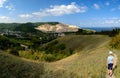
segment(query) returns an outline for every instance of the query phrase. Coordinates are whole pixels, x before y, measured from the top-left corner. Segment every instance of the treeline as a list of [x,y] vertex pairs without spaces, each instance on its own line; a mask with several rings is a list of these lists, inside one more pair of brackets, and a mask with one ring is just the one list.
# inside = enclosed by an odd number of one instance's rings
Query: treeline
[[90,35],[94,34],[99,35],[107,35],[111,37],[116,36],[118,33],[119,35],[120,29],[118,28],[116,28],[110,31],[110,30],[95,31],[97,32],[90,30],[79,29],[77,32],[74,32],[79,35],[79,34],[82,35]]
[[107,31],[103,31],[97,32],[94,34],[98,34],[109,35],[111,37],[113,37],[117,35],[118,33],[119,35],[120,29],[118,28],[116,28],[114,29],[110,31],[111,30]]
[[10,38],[8,38],[4,36],[0,36],[0,50],[6,50],[4,51],[10,50],[8,52],[15,55],[19,56],[19,55],[18,51],[20,50],[24,50],[23,49],[20,45],[20,43],[14,41],[9,39]]
[[5,50],[10,49],[14,49],[15,48],[19,50],[20,48],[21,50],[20,44],[17,42],[13,41],[8,38],[4,36],[0,36],[0,49]]
[[[17,31],[17,30],[20,31],[22,30],[25,31],[25,32],[28,31],[30,32],[31,30],[28,29],[30,28],[26,29],[26,27],[32,27],[30,29],[34,30],[33,26],[34,27],[41,25],[47,24],[54,25],[59,24],[59,22],[39,22],[33,23],[29,22],[27,23],[0,23],[0,31],[4,31],[2,30],[7,29]],[[24,25],[25,29],[25,30],[23,28]]]
[[[42,36],[42,39],[38,39],[40,38],[33,36],[35,37],[29,37],[29,39],[23,39],[15,38],[4,36],[0,36],[0,50],[4,50],[4,51],[12,54],[15,55],[22,57],[23,57],[34,60],[47,61],[54,61],[59,60],[68,56],[72,54],[72,50],[68,49],[66,51],[66,47],[65,44],[62,44],[57,41],[55,41],[50,42],[52,40],[55,40],[51,38],[53,38],[51,34],[51,37],[50,34],[47,34],[46,37],[48,38],[43,38]],[[51,43],[48,44],[44,46],[42,45],[48,42],[49,42]],[[27,46],[27,48],[22,46],[21,45]]]
[[95,31],[91,30],[83,29],[78,29],[78,31],[74,33],[76,33],[78,35],[88,35],[95,34]]
[[28,51],[20,51],[19,54],[22,58],[23,57],[34,60],[45,61],[50,61],[48,62],[59,60],[64,58],[72,54],[73,54],[74,51],[70,49],[67,48],[65,44],[61,43],[58,42],[60,41],[54,40],[55,41],[51,41],[51,42],[46,44],[42,46],[38,46],[40,45],[36,46],[36,49],[32,49]]
[[59,24],[59,22],[41,22],[35,23],[27,22],[29,23],[24,23],[20,24],[14,28],[14,31],[20,31],[30,33],[28,32],[35,33],[33,32],[37,32],[39,31],[35,29],[35,27],[46,24],[53,25]]

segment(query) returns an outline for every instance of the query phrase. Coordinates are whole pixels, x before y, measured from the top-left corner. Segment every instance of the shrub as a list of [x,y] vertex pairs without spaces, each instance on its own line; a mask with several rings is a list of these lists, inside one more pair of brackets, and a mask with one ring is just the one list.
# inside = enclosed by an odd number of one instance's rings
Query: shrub
[[113,48],[120,49],[120,34],[118,35],[117,35],[114,37],[112,39],[110,43],[110,46]]
[[10,55],[11,54],[18,56],[19,56],[19,54],[17,50],[13,49],[10,51]]
[[54,55],[50,54],[45,54],[43,57],[44,60],[50,62],[55,60],[56,59]]
[[65,45],[66,44],[60,44],[55,48],[61,49],[59,50],[64,50],[66,48]]

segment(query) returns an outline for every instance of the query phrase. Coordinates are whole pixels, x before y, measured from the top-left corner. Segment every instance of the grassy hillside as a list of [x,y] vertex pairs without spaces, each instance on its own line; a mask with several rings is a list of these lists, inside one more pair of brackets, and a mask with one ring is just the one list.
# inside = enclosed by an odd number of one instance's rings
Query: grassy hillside
[[67,35],[69,36],[65,36],[58,39],[59,43],[61,43],[65,44],[67,48],[71,48],[71,49],[80,51],[84,49],[92,49],[98,47],[96,46],[100,46],[98,45],[102,43],[100,42],[103,42],[109,39],[108,38],[108,37],[104,35]]
[[[89,51],[91,52],[87,55],[81,54],[76,54],[60,61],[59,61],[52,63],[47,64],[46,67],[47,67],[46,72],[47,73],[45,78],[48,78],[48,77],[50,75],[52,76],[50,77],[49,78],[106,78],[107,71],[106,60],[108,55],[108,51],[109,49],[104,47],[101,47],[97,48],[97,49],[93,51]],[[119,69],[120,63],[118,60],[117,67],[114,71],[114,74],[115,78],[119,78],[120,76],[120,71],[119,73],[120,67]],[[117,53],[118,57],[120,57],[120,55],[119,51],[115,50],[113,50],[116,55]],[[119,58],[118,59],[119,61]]]
[[[75,54],[62,60],[51,63],[46,64],[46,73],[47,73],[45,78],[48,78],[49,75],[51,76],[49,78],[106,78],[107,69],[106,60],[108,55],[108,51],[111,50],[118,56],[116,57],[120,57],[120,52],[117,50],[111,49],[109,46],[109,42],[111,38],[110,38],[106,36],[94,36],[94,38],[89,36],[85,36],[90,38],[87,39],[89,40],[87,40],[84,39],[85,35],[83,38],[83,42],[81,43],[87,43],[84,41],[88,41],[86,42],[89,43],[93,42],[93,44],[88,45],[90,44],[84,45],[84,46],[82,50],[78,50],[78,53]],[[120,76],[120,71],[119,73],[120,67],[119,69],[120,63],[118,60],[117,64],[117,68],[114,69],[114,78],[119,78]],[[89,48],[85,48],[85,46],[87,47]],[[73,41],[74,43],[74,40]],[[93,45],[95,46],[92,46]],[[118,59],[119,61],[119,58]]]
[[24,60],[19,57],[14,56],[1,51],[0,52],[0,78],[40,78],[44,72],[44,64],[42,63],[35,62]]
[[[73,36],[63,37],[59,39],[62,42],[60,43],[66,42],[66,45],[69,47],[74,47],[73,49],[77,48],[76,49],[77,54],[76,52],[74,55],[73,55],[62,60],[51,63],[48,63],[47,66],[46,72],[49,74],[47,75],[51,74],[53,75],[49,78],[70,78],[68,77],[73,78],[105,78],[106,70],[106,62],[107,54],[109,50],[109,44],[108,46],[110,39],[110,38],[106,36],[100,35],[88,35],[80,36],[82,35],[78,36],[80,35],[77,36]],[[100,72],[97,72],[98,71]]]
[[42,50],[47,54],[52,54],[52,56],[57,58],[56,60],[54,57],[53,61],[61,59],[71,55],[77,52],[81,52],[83,49],[85,54],[86,53],[88,52],[84,50],[89,50],[87,49],[91,50],[95,48],[101,44],[102,43],[106,41],[106,39],[107,41],[109,37],[102,35],[66,35],[68,36],[61,37],[50,42],[46,44],[42,47],[41,46],[41,50]]
[[[83,49],[92,49],[98,46],[100,46],[98,45],[102,43],[100,42],[103,42],[107,40],[108,40],[109,37],[102,35],[66,35],[68,36],[61,37],[45,45],[43,46],[45,47],[49,47],[49,45],[50,44],[55,42],[56,41],[58,42],[55,44],[60,44],[58,43],[63,44],[64,44],[67,50],[68,49],[69,49],[81,51]],[[54,47],[54,45],[50,46],[50,47]]]
[[[65,43],[66,47],[70,47],[74,49],[77,53],[74,54],[66,58],[59,61],[48,63],[44,63],[44,70],[43,67],[43,63],[36,62],[26,61],[18,57],[17,57],[7,54],[0,52],[0,61],[1,59],[0,65],[0,69],[1,69],[0,73],[1,73],[0,77],[3,78],[106,78],[106,69],[107,71],[106,61],[108,54],[109,49],[113,51],[119,57],[120,57],[120,52],[117,50],[110,49],[109,44],[110,38],[106,36],[100,35],[86,35],[80,36],[82,35],[76,35],[78,36],[73,35],[73,36],[62,37],[58,39],[60,43]],[[120,76],[120,63],[118,60],[117,67],[114,71],[114,74],[115,78],[119,78]],[[119,58],[117,59],[119,60]]]

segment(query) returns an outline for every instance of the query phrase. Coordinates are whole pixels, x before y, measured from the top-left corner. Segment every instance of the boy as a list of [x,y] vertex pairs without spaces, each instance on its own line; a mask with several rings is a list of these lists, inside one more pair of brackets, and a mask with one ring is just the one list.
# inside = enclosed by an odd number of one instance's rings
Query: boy
[[113,71],[114,59],[113,52],[111,51],[109,51],[109,55],[107,59],[108,69],[108,73],[111,77],[113,73]]

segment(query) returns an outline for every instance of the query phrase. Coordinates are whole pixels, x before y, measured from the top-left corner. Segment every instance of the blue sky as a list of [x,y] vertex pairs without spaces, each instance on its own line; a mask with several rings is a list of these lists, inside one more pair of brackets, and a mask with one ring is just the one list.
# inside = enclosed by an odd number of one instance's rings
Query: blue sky
[[15,22],[19,23],[26,22],[50,22],[54,21],[63,23],[68,24],[76,25],[80,27],[109,27],[113,26],[116,27],[120,26],[120,0],[0,0],[0,23],[10,23]]

